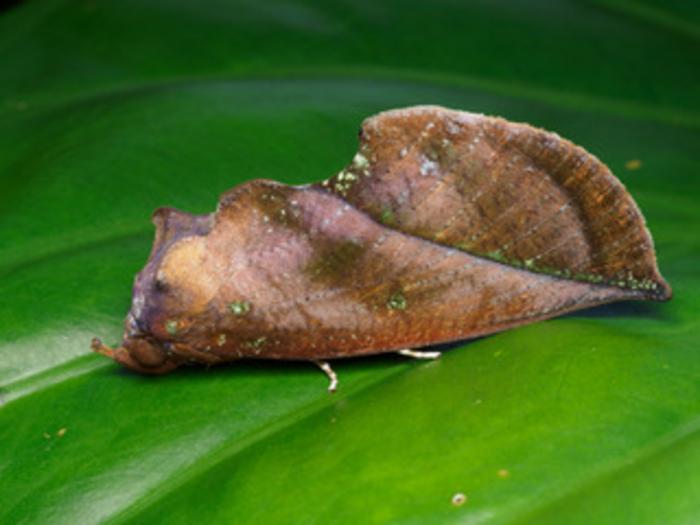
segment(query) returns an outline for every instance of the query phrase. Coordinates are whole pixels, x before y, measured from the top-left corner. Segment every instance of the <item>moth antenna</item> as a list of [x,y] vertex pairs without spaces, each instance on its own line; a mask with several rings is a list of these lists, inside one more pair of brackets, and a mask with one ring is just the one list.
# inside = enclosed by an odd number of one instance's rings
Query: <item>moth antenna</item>
[[410,349],[403,349],[396,352],[400,355],[417,359],[431,360],[438,359],[442,354],[438,351],[418,351]]
[[338,383],[338,379],[337,375],[333,370],[330,364],[326,361],[313,361],[327,376],[329,379],[328,393],[334,393],[337,389]]

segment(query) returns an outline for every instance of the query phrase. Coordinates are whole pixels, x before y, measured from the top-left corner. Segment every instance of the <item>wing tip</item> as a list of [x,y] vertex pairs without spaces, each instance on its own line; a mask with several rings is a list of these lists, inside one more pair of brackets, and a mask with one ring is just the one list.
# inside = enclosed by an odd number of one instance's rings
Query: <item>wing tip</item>
[[670,301],[673,297],[673,291],[671,287],[667,281],[659,274],[657,274],[657,279],[655,283],[656,286],[650,294],[648,298],[655,301],[662,302]]

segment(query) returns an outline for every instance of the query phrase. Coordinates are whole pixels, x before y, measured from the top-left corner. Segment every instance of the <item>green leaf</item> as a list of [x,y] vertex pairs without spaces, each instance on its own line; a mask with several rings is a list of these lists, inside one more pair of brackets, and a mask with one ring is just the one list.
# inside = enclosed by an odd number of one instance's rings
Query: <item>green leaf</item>
[[[48,1],[23,3],[0,16],[0,341],[0,523],[246,523],[682,523],[700,516],[700,321],[700,222],[698,211],[700,160],[699,17],[689,3],[619,0],[588,2],[309,2]],[[116,343],[129,302],[133,275],[144,265],[152,239],[151,211],[164,204],[200,213],[212,210],[220,192],[253,177],[300,183],[326,179],[354,155],[359,121],[380,110],[427,102],[503,116],[554,130],[597,154],[624,181],[644,212],[655,239],[662,272],[675,289],[675,300],[666,304],[619,304],[533,325],[453,347],[438,362],[422,363],[391,356],[336,363],[341,382],[337,395],[326,394],[326,378],[311,365],[264,362],[179,371],[160,378],[139,377],[88,351],[93,334]],[[467,496],[461,507],[451,502],[458,492]],[[642,162],[637,170],[624,167],[633,158]]]

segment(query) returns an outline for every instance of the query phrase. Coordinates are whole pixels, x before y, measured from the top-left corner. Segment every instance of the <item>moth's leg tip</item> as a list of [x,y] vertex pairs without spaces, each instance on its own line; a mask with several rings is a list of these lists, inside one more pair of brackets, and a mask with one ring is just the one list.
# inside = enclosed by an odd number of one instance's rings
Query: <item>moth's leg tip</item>
[[335,394],[337,390],[338,386],[338,381],[337,376],[333,372],[333,377],[329,377],[330,381],[330,383],[327,390],[329,394]]
[[409,349],[404,349],[397,351],[398,354],[406,357],[410,357],[415,359],[419,359],[432,360],[437,359],[441,357],[441,352],[435,351],[420,351]]
[[313,361],[327,376],[330,382],[327,390],[331,394],[335,393],[337,389],[338,385],[338,379],[337,375],[333,370],[330,365],[327,361]]

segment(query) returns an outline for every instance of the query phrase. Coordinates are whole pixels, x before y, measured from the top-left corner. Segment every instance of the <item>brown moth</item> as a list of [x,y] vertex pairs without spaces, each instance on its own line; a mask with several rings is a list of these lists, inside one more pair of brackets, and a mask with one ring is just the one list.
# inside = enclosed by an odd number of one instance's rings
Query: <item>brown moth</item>
[[93,349],[136,371],[161,375],[191,361],[210,365],[246,358],[313,361],[331,377],[331,391],[338,381],[326,360],[390,352],[429,359],[440,354],[411,349],[488,334],[584,308],[620,300],[668,300],[672,291],[658,272],[652,240],[639,209],[624,187],[595,156],[553,133],[498,118],[434,107],[415,107],[385,112],[364,120],[360,134],[360,148],[349,167],[322,183],[294,187],[267,180],[254,180],[240,185],[222,195],[215,213],[199,217],[165,207],[155,211],[156,238],[147,264],[136,279],[122,346],[112,350],[95,338]]

